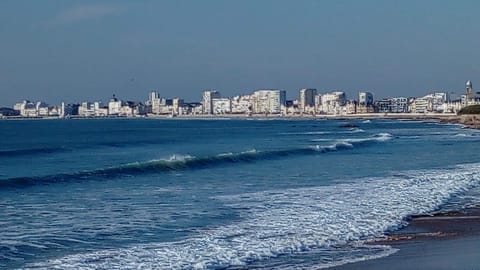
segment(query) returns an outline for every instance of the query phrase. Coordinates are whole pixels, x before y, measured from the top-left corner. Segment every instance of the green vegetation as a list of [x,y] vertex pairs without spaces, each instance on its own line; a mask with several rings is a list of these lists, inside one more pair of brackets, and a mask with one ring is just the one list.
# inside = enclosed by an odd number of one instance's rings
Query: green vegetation
[[461,109],[458,113],[458,115],[469,114],[480,114],[480,105],[471,105]]

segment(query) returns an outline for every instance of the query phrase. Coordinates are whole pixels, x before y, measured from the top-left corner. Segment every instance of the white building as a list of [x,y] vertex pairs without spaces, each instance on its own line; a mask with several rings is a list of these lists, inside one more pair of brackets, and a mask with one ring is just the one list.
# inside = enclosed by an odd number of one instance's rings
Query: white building
[[391,98],[391,105],[390,112],[395,113],[407,113],[409,110],[408,103],[408,99],[403,97],[394,97],[396,98]]
[[414,113],[426,113],[430,111],[431,109],[431,100],[423,98],[417,98],[415,99],[414,99],[410,106],[411,108],[411,112]]
[[122,103],[122,101],[116,98],[114,94],[113,96],[110,100],[108,104],[108,114],[111,115],[119,115],[121,111]]
[[319,107],[319,111],[320,113],[329,114],[343,114],[345,109],[341,108],[345,106],[347,101],[345,93],[341,91],[334,91],[336,92],[328,93],[321,95],[321,103]]
[[59,117],[63,117],[61,118],[65,117],[66,114],[65,107],[66,109],[65,102],[63,102],[62,101],[61,106]]
[[102,103],[100,102],[94,102],[94,110],[95,116],[100,117],[104,117],[108,116],[109,111],[108,107],[102,106]]
[[43,102],[37,102],[36,105],[36,112],[37,116],[49,116],[49,109],[48,104],[47,104]]
[[108,107],[103,107],[101,106],[101,102],[92,102],[94,103],[88,102],[82,102],[79,107],[78,110],[78,115],[82,117],[103,117],[108,116],[109,111]]
[[202,95],[202,99],[203,111],[204,114],[212,114],[213,112],[213,104],[212,100],[221,98],[221,96],[219,92],[218,91],[206,90],[205,90]]
[[15,110],[19,111],[20,115],[24,117],[36,117],[37,115],[37,111],[36,104],[27,100],[23,100],[23,101],[14,105],[14,110]]
[[216,99],[212,99],[213,109],[213,114],[227,114],[231,113],[232,110],[231,101],[229,98],[214,98]]
[[121,116],[131,117],[134,116],[134,108],[130,106],[125,105],[120,107],[118,115]]
[[286,101],[286,92],[283,90],[259,90],[254,92],[253,97],[253,109],[254,113],[274,114],[278,114],[282,113],[285,109]]
[[175,98],[172,100],[173,112],[171,112],[175,115],[179,115],[183,114],[183,110],[182,108],[184,103],[183,99]]
[[252,111],[253,103],[253,99],[252,95],[241,95],[231,98],[231,109],[232,113],[241,114],[250,114]]
[[91,117],[96,116],[95,110],[95,106],[93,103],[89,102],[82,102],[79,107],[78,110],[78,115],[84,117]]
[[301,89],[300,92],[299,108],[301,113],[310,113],[315,107],[315,97],[317,93],[317,89]]
[[[162,100],[160,97],[158,92],[152,91],[149,95],[149,100],[147,101],[147,105],[151,108],[150,112],[154,114],[160,114],[161,112]],[[164,99],[163,101],[163,105],[165,105]]]
[[436,93],[429,94],[423,97],[414,99],[411,103],[411,112],[416,113],[439,112],[444,112],[448,110],[447,104],[449,101],[449,97],[448,93],[438,92],[434,92]]

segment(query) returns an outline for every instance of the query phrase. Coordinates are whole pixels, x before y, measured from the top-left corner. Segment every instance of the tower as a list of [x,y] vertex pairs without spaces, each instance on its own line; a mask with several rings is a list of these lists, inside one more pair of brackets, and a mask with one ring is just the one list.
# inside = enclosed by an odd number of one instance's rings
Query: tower
[[471,81],[469,80],[467,80],[466,85],[466,106],[468,106],[470,101],[473,99],[473,86]]

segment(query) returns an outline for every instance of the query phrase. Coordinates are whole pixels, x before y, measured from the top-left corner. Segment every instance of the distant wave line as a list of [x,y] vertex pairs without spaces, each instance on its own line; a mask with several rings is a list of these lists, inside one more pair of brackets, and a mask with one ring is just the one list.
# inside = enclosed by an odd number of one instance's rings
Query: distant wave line
[[152,160],[144,162],[136,162],[112,167],[69,173],[63,173],[43,176],[21,177],[17,177],[0,180],[0,187],[15,187],[28,186],[38,184],[46,184],[74,180],[83,180],[97,177],[106,178],[112,178],[121,176],[125,176],[187,170],[200,169],[219,166],[226,164],[247,163],[263,160],[267,160],[283,158],[288,156],[311,155],[332,152],[340,150],[350,149],[357,145],[364,144],[368,142],[383,142],[392,138],[392,135],[385,132],[364,140],[355,140],[349,141],[343,140],[339,140],[329,145],[323,146],[317,145],[313,146],[276,150],[258,151],[254,149],[247,151],[236,153],[226,153],[210,156],[198,157],[178,155],[174,155],[168,159]]
[[62,152],[66,152],[70,151],[70,149],[65,147],[44,147],[42,148],[34,148],[16,149],[4,150],[0,150],[0,157],[10,157],[23,156],[36,155],[49,154]]

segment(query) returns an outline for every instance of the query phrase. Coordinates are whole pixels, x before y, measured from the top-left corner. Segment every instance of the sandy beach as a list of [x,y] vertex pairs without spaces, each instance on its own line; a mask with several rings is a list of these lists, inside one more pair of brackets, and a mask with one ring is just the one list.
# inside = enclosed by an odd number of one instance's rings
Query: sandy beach
[[431,216],[414,216],[410,221],[409,226],[397,232],[392,233],[384,240],[376,242],[372,244],[387,244],[399,250],[390,256],[377,259],[342,265],[330,269],[341,270],[352,270],[356,269],[363,270],[390,269],[394,270],[407,269],[429,269],[433,270],[444,269],[480,269],[480,209],[476,208],[460,212],[454,212],[442,213]]

